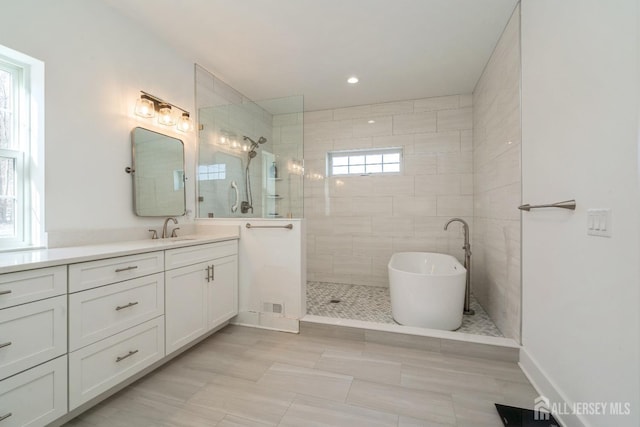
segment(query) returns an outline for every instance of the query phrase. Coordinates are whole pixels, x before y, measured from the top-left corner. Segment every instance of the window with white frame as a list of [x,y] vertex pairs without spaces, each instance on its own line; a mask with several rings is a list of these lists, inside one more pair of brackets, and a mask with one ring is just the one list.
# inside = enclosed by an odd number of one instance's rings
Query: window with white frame
[[[0,45],[0,249],[15,249],[42,244],[44,199],[43,154],[42,126],[43,122],[43,64],[39,61]],[[38,165],[38,173],[33,165]]]
[[327,156],[327,168],[329,176],[352,175],[366,175],[375,174],[398,173],[401,171],[402,161],[402,148],[383,148],[381,149],[370,149],[347,151],[339,151],[329,152]]
[[199,165],[198,168],[198,178],[200,181],[213,180],[224,180],[226,177],[226,164],[220,163],[221,164]]

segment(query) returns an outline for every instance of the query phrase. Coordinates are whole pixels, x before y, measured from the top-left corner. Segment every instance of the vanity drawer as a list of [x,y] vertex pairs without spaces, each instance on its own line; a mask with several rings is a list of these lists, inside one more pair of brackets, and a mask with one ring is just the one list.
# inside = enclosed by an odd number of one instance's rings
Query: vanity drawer
[[69,295],[69,351],[75,350],[164,314],[164,273],[157,273],[152,275],[76,293]]
[[67,300],[66,295],[5,309],[0,311],[0,378],[4,378],[66,353],[67,341]]
[[67,267],[61,266],[10,273],[0,275],[0,309],[9,307],[55,296],[67,293]]
[[164,271],[164,255],[163,251],[153,252],[74,264],[69,265],[69,292],[76,292],[126,280]]
[[165,251],[165,270],[169,270],[211,260],[214,259],[237,254],[238,250],[238,245],[237,240],[231,240],[220,242],[172,249]]
[[69,354],[69,410],[73,409],[104,392],[164,357],[164,315],[88,346]]
[[6,417],[0,422],[1,427],[12,427],[25,426],[38,427],[46,425],[67,413],[67,357],[66,355],[9,378],[0,382],[0,417]]

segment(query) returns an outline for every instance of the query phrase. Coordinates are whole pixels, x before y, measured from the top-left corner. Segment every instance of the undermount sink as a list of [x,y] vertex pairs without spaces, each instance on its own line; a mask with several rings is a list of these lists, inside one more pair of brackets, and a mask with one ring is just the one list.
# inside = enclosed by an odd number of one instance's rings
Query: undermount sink
[[187,241],[196,240],[196,238],[194,237],[178,237],[176,238],[170,238],[171,241]]

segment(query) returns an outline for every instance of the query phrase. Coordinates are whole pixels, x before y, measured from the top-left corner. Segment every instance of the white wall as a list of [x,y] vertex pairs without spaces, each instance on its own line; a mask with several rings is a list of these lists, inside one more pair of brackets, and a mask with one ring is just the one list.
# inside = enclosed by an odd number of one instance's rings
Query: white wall
[[[576,198],[577,211],[545,210],[523,213],[523,365],[543,393],[553,401],[563,399],[568,402],[633,402],[631,416],[563,415],[566,425],[615,426],[640,426],[640,306],[638,262],[640,258],[639,225],[640,211],[638,177],[638,0],[599,1],[593,0],[524,0],[522,4],[522,60],[523,202],[528,203],[546,203]],[[611,208],[613,213],[613,236],[609,238],[586,236],[586,208]]]
[[[187,171],[192,171],[194,162],[195,134],[185,135],[157,126],[154,122],[133,116],[133,109],[140,90],[144,90],[193,112],[193,62],[186,59],[98,1],[71,0],[55,1],[20,0],[3,3],[0,15],[0,43],[43,61],[45,66],[46,226],[47,232],[71,229],[135,227],[144,224],[161,223],[161,219],[138,218],[133,213],[131,176],[124,173],[124,168],[131,163],[130,132],[133,127],[142,126],[183,139],[187,153]],[[194,209],[194,179],[188,175],[187,188],[187,209]]]

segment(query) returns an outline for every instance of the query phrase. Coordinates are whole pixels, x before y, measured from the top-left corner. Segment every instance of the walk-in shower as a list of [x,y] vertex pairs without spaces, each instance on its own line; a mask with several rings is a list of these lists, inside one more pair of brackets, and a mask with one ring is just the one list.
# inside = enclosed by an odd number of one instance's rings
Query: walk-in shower
[[253,200],[251,184],[250,168],[251,160],[257,156],[256,150],[260,144],[263,144],[267,142],[267,139],[261,135],[257,142],[253,140],[248,136],[244,136],[243,139],[244,141],[248,141],[252,144],[248,147],[247,158],[247,163],[245,169],[245,192],[247,200],[241,202],[241,213],[245,214],[249,212],[253,213]]

